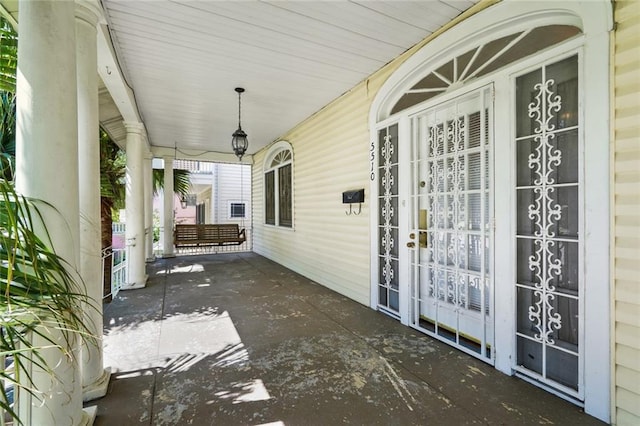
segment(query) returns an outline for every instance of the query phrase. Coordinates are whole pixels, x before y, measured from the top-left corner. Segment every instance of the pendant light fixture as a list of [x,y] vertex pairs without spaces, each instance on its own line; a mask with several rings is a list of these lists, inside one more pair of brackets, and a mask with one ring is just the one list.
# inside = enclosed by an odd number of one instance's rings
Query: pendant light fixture
[[241,125],[241,94],[246,90],[239,87],[234,89],[238,94],[238,128],[233,134],[232,143],[232,147],[235,154],[241,160],[246,151],[248,147],[248,143],[247,134],[242,130]]

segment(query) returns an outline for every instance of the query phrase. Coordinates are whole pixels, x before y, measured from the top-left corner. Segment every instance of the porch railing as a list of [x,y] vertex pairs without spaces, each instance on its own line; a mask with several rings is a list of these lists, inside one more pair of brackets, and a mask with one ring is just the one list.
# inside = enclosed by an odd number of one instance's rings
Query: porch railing
[[[15,387],[12,381],[15,376],[15,369],[12,356],[0,355],[0,366],[3,370],[7,378],[0,379],[0,384],[4,389],[4,393],[7,397],[7,400],[3,402],[11,407],[14,412],[17,412],[17,406],[15,402],[15,394],[14,396]],[[0,426],[4,426],[8,424],[13,424],[12,419],[8,412],[0,407]]]
[[115,234],[124,234],[126,231],[126,224],[121,222],[113,222],[112,225],[112,233]]
[[[122,285],[127,282],[127,244],[123,241],[124,248],[116,248],[110,247],[112,254],[109,254],[107,249],[103,251],[103,270],[106,260],[112,262],[112,275],[111,296],[115,297]],[[239,245],[210,246],[196,247],[184,247],[176,249],[176,254],[211,254],[241,252],[247,252],[252,250],[252,228],[245,228],[246,241]],[[112,231],[114,235],[118,234],[123,235],[126,233],[126,224],[117,222],[112,224]],[[162,248],[159,242],[154,242],[153,247],[153,251],[154,255],[162,255]],[[145,241],[148,234],[154,228],[145,228]],[[173,231],[168,237],[173,239]]]
[[127,248],[117,249],[113,249],[110,247],[103,250],[102,258],[103,282],[103,289],[104,287],[104,273],[105,267],[109,262],[111,266],[111,285],[110,294],[104,296],[105,298],[110,296],[115,297],[123,285],[127,282],[128,276]]

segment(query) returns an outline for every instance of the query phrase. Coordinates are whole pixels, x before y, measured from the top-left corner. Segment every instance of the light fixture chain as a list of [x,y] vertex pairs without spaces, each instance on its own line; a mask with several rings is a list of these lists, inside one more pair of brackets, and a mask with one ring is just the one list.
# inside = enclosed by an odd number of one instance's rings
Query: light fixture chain
[[239,99],[238,103],[239,109],[238,107],[239,124],[239,128],[241,128],[241,92],[238,92]]

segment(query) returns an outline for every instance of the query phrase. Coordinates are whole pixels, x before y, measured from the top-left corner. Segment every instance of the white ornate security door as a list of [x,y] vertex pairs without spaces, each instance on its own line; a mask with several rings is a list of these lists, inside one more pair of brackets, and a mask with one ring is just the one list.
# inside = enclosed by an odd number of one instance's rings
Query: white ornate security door
[[412,165],[410,237],[412,281],[411,318],[413,326],[488,362],[493,362],[492,344],[493,340],[492,219],[493,214],[491,165],[492,93],[491,85],[446,102],[411,117],[412,144],[413,148]]

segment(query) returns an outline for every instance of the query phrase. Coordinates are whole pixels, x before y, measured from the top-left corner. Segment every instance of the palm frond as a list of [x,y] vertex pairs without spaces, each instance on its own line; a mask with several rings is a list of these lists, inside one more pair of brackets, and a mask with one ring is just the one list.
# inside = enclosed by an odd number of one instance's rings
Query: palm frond
[[10,181],[13,180],[13,171],[15,167],[15,140],[16,118],[16,103],[15,94],[8,92],[0,91],[0,178]]
[[[52,368],[40,354],[47,347],[57,348],[73,359],[76,355],[68,350],[75,339],[82,338],[95,345],[95,337],[90,334],[82,308],[96,309],[94,304],[88,297],[80,279],[67,262],[55,253],[48,241],[48,235],[40,236],[33,230],[36,223],[44,224],[43,218],[34,202],[17,194],[10,182],[0,178],[0,356],[9,356],[13,358],[15,369],[13,383],[38,398],[40,394],[34,389],[28,366],[33,365],[46,372],[52,373]],[[0,406],[15,418],[15,414],[11,409],[6,391],[3,386],[0,395]],[[63,342],[56,341],[49,332],[54,329],[62,333]],[[10,379],[3,369],[0,378]],[[37,339],[44,344],[34,344]]]
[[124,152],[113,142],[105,131],[100,128],[100,174],[101,178],[100,183],[101,197],[109,199],[116,209],[124,205],[125,193],[126,158]]
[[17,33],[9,22],[5,18],[0,16],[0,90],[15,93],[16,78],[17,60],[18,37]]
[[[180,169],[173,169],[174,183],[174,193],[178,195],[188,195],[191,190],[191,184],[190,173],[188,170]],[[164,169],[153,169],[153,190],[156,195],[164,188]]]

